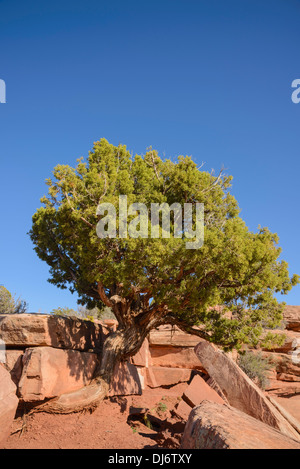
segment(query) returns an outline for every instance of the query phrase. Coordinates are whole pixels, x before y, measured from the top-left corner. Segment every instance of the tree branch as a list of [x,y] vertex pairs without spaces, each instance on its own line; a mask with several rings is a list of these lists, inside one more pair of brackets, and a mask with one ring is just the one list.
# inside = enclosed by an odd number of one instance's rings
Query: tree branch
[[[73,206],[72,205],[69,198],[68,194],[65,192],[64,194],[67,200],[69,205],[73,212],[77,212]],[[80,219],[91,228],[95,229],[95,225],[94,225],[89,222],[83,217],[80,216]]]

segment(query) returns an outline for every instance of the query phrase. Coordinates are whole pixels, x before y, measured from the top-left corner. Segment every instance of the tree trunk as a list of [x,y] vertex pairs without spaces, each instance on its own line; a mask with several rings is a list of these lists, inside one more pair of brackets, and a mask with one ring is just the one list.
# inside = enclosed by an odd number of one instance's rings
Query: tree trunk
[[142,328],[132,325],[130,328],[118,330],[110,334],[105,340],[98,367],[93,380],[89,385],[76,391],[64,394],[34,408],[32,412],[39,412],[59,413],[64,414],[95,409],[103,399],[107,396],[116,365],[120,362],[127,359],[138,351],[147,335],[147,327]]

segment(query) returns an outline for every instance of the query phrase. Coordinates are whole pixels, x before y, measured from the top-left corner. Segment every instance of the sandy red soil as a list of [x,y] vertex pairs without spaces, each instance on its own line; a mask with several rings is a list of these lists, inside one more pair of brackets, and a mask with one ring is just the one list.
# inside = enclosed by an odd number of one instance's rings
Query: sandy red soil
[[[166,440],[162,442],[163,438],[158,438],[160,431],[157,427],[148,428],[144,421],[127,419],[134,408],[144,408],[149,409],[156,422],[172,421],[172,410],[186,387],[186,383],[182,383],[168,389],[162,388],[153,389],[149,388],[145,389],[142,396],[130,396],[105,399],[93,413],[88,412],[64,415],[41,413],[34,413],[15,420],[12,429],[12,433],[3,446],[2,449],[152,449],[159,448],[166,444]],[[296,418],[300,421],[300,394],[291,398],[276,398],[281,405]],[[19,430],[23,427],[23,431]]]
[[[34,413],[23,418],[19,417],[14,422],[11,435],[5,443],[2,449],[130,449],[157,448],[161,446],[157,441],[157,431],[149,428],[142,422],[127,422],[131,407],[147,407],[159,422],[171,417],[170,412],[182,394],[187,384],[183,383],[168,389],[159,388],[155,389],[146,388],[142,396],[133,396],[118,398],[110,398],[103,401],[93,413],[88,412],[64,415],[41,413]],[[163,411],[158,410],[159,402],[163,402]],[[23,427],[23,431],[19,430]]]

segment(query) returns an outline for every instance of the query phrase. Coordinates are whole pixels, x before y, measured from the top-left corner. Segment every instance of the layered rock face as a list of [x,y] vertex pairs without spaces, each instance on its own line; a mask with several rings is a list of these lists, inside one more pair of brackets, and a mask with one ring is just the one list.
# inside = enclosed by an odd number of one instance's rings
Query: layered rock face
[[101,325],[90,321],[86,321],[74,318],[35,314],[20,314],[18,315],[0,315],[0,337],[4,342],[7,349],[24,349],[28,347],[45,346],[72,350],[100,352],[102,341],[102,329]]
[[21,402],[35,402],[59,396],[64,393],[74,391],[88,384],[91,380],[98,361],[97,353],[100,353],[103,341],[103,335],[102,326],[89,321],[85,321],[74,318],[35,314],[22,314],[18,315],[0,315],[0,338],[4,343],[6,348],[4,365],[10,373],[12,380],[17,387],[17,393]]
[[286,340],[284,346],[268,351],[263,351],[262,355],[272,363],[273,367],[273,371],[270,375],[269,383],[266,388],[268,395],[273,397],[275,400],[300,421],[300,306],[286,306],[284,312],[284,320],[285,330],[278,332],[286,334]]
[[286,329],[289,330],[300,332],[300,306],[286,306],[284,312],[284,318]]
[[187,334],[176,327],[166,325],[154,330],[150,332],[148,340],[146,339],[140,352],[132,358],[132,362],[137,366],[139,372],[142,377],[143,385],[153,388],[160,387],[168,387],[181,382],[189,382],[193,374],[199,372],[205,372],[194,351],[195,345],[199,342],[199,338],[193,335]]

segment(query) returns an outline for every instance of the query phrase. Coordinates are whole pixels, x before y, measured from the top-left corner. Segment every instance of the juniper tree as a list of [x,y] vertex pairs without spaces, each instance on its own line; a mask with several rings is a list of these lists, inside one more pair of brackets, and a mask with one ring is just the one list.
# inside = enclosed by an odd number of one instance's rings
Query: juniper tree
[[[152,329],[164,324],[172,324],[187,332],[230,349],[245,344],[258,344],[264,328],[274,328],[282,320],[282,304],[278,303],[274,295],[280,292],[285,295],[298,281],[298,276],[289,276],[287,263],[279,259],[278,235],[260,226],[257,232],[250,231],[241,217],[237,201],[230,192],[232,177],[221,171],[219,175],[203,170],[188,156],[180,156],[175,160],[161,158],[155,150],[149,148],[144,155],[132,155],[124,145],[115,146],[102,139],[94,144],[87,159],[80,158],[74,168],[67,165],[56,165],[52,178],[47,180],[48,194],[41,199],[43,206],[35,212],[30,233],[37,255],[50,266],[50,282],[60,288],[68,288],[79,295],[79,303],[89,308],[110,307],[118,321],[118,329],[107,338],[104,344],[101,363],[96,379],[89,390],[85,389],[84,405],[94,404],[104,394],[117,361],[124,360],[136,353],[146,337]],[[181,237],[173,236],[175,217],[171,217],[171,234],[169,238],[120,237],[117,230],[115,237],[99,238],[96,231],[100,218],[97,214],[99,204],[110,202],[118,210],[119,197],[126,195],[128,204],[143,203],[149,208],[149,221],[151,204],[204,203],[204,245],[198,249],[186,249],[186,239],[183,231]],[[56,410],[65,411],[69,406],[61,399],[56,404]]]

